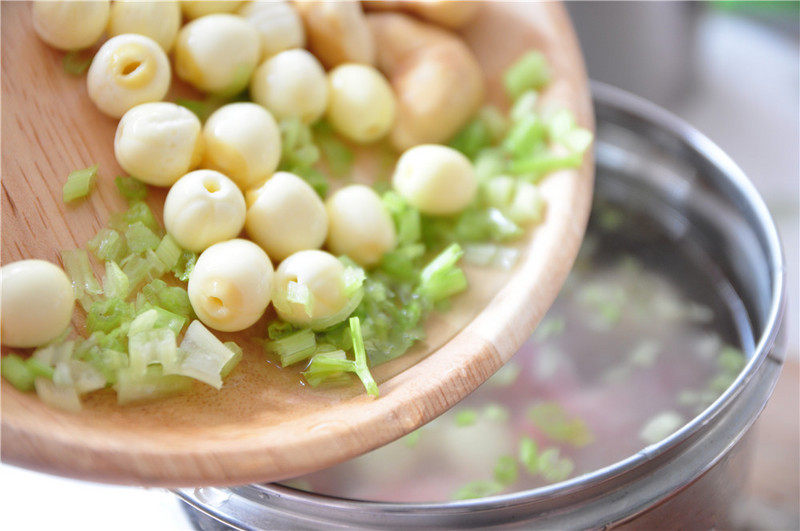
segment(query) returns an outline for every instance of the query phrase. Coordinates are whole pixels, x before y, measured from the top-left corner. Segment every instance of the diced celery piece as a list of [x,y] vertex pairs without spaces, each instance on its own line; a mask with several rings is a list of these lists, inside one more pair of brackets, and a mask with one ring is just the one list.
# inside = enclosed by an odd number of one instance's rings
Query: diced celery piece
[[574,464],[569,458],[560,458],[560,450],[557,448],[546,448],[540,455],[538,460],[539,470],[542,476],[549,481],[553,482],[562,481],[568,477],[574,468]]
[[541,222],[544,212],[545,203],[537,187],[531,183],[521,182],[517,186],[512,201],[506,210],[508,217],[516,223],[520,225],[528,225]]
[[516,460],[511,456],[506,455],[499,457],[494,469],[493,475],[495,480],[504,486],[508,486],[516,482],[518,475],[518,469]]
[[92,270],[88,255],[85,250],[79,249],[62,251],[61,258],[67,274],[70,278],[77,298],[84,310],[88,311],[97,296],[102,295],[102,290]]
[[289,170],[304,179],[315,191],[323,199],[327,196],[327,192],[330,186],[327,177],[321,172],[312,167],[298,166],[293,166]]
[[128,332],[129,336],[135,335],[141,332],[152,330],[156,325],[159,316],[157,311],[153,309],[148,309],[138,314],[130,324]]
[[490,134],[493,143],[499,141],[506,133],[509,126],[509,122],[506,116],[496,107],[492,105],[486,105],[479,110],[477,117],[485,123]]
[[484,203],[488,206],[497,208],[503,210],[507,208],[511,205],[517,186],[517,180],[507,175],[498,175],[486,181],[482,189]]
[[112,348],[107,348],[95,347],[90,349],[82,356],[82,360],[88,363],[101,373],[108,384],[112,384],[116,383],[118,371],[127,368],[129,364],[129,360],[126,353]]
[[367,359],[361,327],[360,319],[357,317],[350,317],[349,322],[350,330],[353,343],[355,373],[360,379],[366,390],[368,395],[375,397],[379,397],[379,390],[377,385],[372,376],[367,363]]
[[117,400],[120,405],[166,397],[178,393],[188,391],[192,385],[192,380],[188,377],[177,375],[165,375],[160,366],[149,366],[143,376],[130,369],[123,369],[118,372],[115,388],[117,393]]
[[395,225],[397,236],[398,246],[414,243],[418,242],[421,236],[421,220],[419,211],[412,207],[400,196],[394,191],[383,193],[382,202],[392,216]]
[[155,250],[161,242],[158,236],[140,221],[137,221],[126,228],[125,235],[130,253],[141,253],[150,250]]
[[314,352],[316,346],[316,342],[314,332],[310,329],[303,329],[278,339],[269,341],[264,344],[265,349],[279,356],[280,360],[281,366],[285,367],[309,358]]
[[271,340],[275,340],[280,339],[293,333],[297,330],[289,323],[277,320],[270,322],[267,328],[268,338]]
[[355,372],[355,363],[347,359],[346,354],[343,350],[335,350],[330,352],[318,353],[313,356],[303,375],[306,380],[312,387],[316,387],[322,383],[339,376],[345,372]]
[[0,361],[0,374],[12,385],[19,390],[26,392],[33,390],[35,377],[25,360],[16,354],[11,354],[3,357]]
[[456,426],[461,427],[467,427],[473,425],[477,422],[478,416],[477,411],[471,408],[466,408],[458,411],[455,415],[455,422]]
[[176,104],[186,108],[195,114],[201,121],[205,121],[215,110],[215,105],[207,101],[203,101],[185,98],[177,98],[175,101]]
[[132,319],[132,311],[129,304],[119,298],[110,298],[96,301],[92,304],[87,313],[86,328],[89,332],[101,331],[108,332],[118,327],[124,322]]
[[406,281],[415,281],[418,277],[419,272],[416,263],[418,259],[422,257],[425,251],[425,246],[422,244],[409,244],[397,248],[384,254],[382,257],[380,266],[383,271],[395,278]]
[[115,178],[115,184],[119,193],[129,202],[142,201],[147,197],[147,189],[146,185],[137,179],[127,176],[119,176]]
[[106,274],[103,280],[103,289],[104,295],[108,298],[118,298],[124,300],[128,296],[130,288],[130,283],[127,276],[115,262],[109,261],[106,264]]
[[538,177],[554,171],[579,167],[583,159],[582,153],[571,153],[561,154],[549,152],[515,160],[510,163],[509,170],[512,174],[521,175],[531,174]]
[[529,473],[534,475],[539,472],[539,459],[538,448],[534,440],[527,436],[523,436],[520,440],[519,445],[518,458],[521,463],[525,466]]
[[324,121],[319,121],[315,126],[315,140],[322,152],[333,175],[340,178],[346,177],[351,171],[354,158],[353,152],[345,143],[338,139],[329,124]]
[[529,116],[536,114],[536,108],[539,96],[537,91],[533,90],[528,90],[522,94],[519,98],[517,98],[510,112],[510,117],[513,123],[519,122]]
[[90,240],[87,245],[97,258],[104,261],[120,262],[127,254],[127,245],[122,235],[115,229],[104,228],[99,231],[95,237]]
[[243,349],[236,343],[232,341],[228,341],[223,343],[234,355],[225,365],[220,372],[220,377],[224,380],[240,362],[243,357]]
[[81,409],[81,404],[79,396],[75,388],[58,386],[51,380],[43,377],[35,378],[34,385],[38,397],[46,404],[56,408],[72,412],[79,412]]
[[515,158],[535,155],[544,145],[548,131],[547,126],[541,118],[534,113],[523,118],[514,125],[509,132],[503,143],[503,148]]
[[98,168],[97,164],[88,168],[71,172],[67,178],[62,191],[62,198],[65,203],[73,201],[77,199],[86,197],[93,187]]
[[457,490],[453,495],[453,500],[463,500],[481,498],[498,494],[504,489],[503,485],[496,481],[492,480],[480,480],[468,483]]
[[458,132],[449,143],[449,146],[459,151],[471,159],[477,156],[480,151],[492,145],[492,133],[486,123],[478,117],[471,121]]
[[26,364],[30,372],[34,378],[43,377],[51,379],[53,378],[54,370],[50,365],[48,365],[33,357],[26,359]]
[[162,239],[155,250],[156,255],[167,269],[171,270],[177,266],[180,260],[183,251],[174,239],[174,238],[167,233]]
[[56,386],[73,388],[78,395],[80,395],[104,388],[106,385],[106,379],[104,375],[90,364],[86,362],[72,359],[60,362],[55,368],[52,377],[53,382]]
[[176,314],[158,306],[153,306],[152,309],[156,311],[158,315],[155,325],[155,328],[166,328],[172,331],[175,336],[178,336],[183,329],[188,319],[184,316]]
[[593,441],[593,436],[584,421],[577,417],[570,418],[561,406],[555,402],[539,402],[528,409],[527,416],[535,425],[552,439],[561,442],[565,442],[577,447],[585,446]]
[[550,80],[550,69],[545,57],[541,52],[535,51],[530,51],[524,55],[508,68],[505,73],[503,79],[505,88],[508,95],[512,100],[515,100],[527,91],[532,89],[537,90],[545,86]]
[[467,288],[467,280],[462,270],[455,265],[463,255],[463,249],[457,244],[452,244],[431,261],[422,271],[420,275],[419,293],[430,299],[432,302],[436,302],[462,291]]
[[133,201],[126,211],[112,215],[110,222],[111,227],[121,232],[125,232],[128,227],[139,221],[154,233],[160,237],[161,229],[158,222],[150,209],[144,201]]
[[163,367],[165,373],[173,373],[180,363],[180,358],[177,348],[175,335],[171,330],[163,328],[148,330],[129,335],[128,349],[129,355],[129,367],[133,374],[144,375],[148,366],[157,363]]
[[204,327],[200,321],[195,320],[189,326],[180,345],[180,350],[184,353],[184,357],[178,367],[168,372],[190,377],[208,384],[218,389],[222,387],[222,374],[228,365],[237,357],[236,353],[220,341],[214,334]]
[[39,348],[34,351],[32,358],[50,367],[54,367],[57,363],[71,358],[75,347],[75,341],[69,340],[61,342],[55,342]]
[[593,134],[589,130],[578,127],[576,127],[568,133],[562,138],[562,142],[565,147],[574,153],[584,153],[592,143],[593,139]]
[[305,284],[293,281],[288,281],[286,288],[286,298],[289,302],[302,305],[307,316],[310,317],[313,315],[313,304],[314,302],[309,289]]
[[561,109],[552,113],[547,119],[547,127],[549,138],[559,143],[569,133],[576,128],[575,120],[573,115],[568,109]]
[[484,150],[479,153],[475,160],[474,167],[475,174],[479,182],[484,182],[490,178],[503,173],[507,164],[506,158],[502,150],[498,148],[490,148]]
[[167,286],[156,293],[158,300],[158,305],[163,308],[175,314],[179,315],[188,319],[193,316],[193,312],[191,304],[189,300],[187,291],[183,288],[176,286]]
[[197,259],[197,254],[191,251],[183,250],[176,266],[175,265],[172,269],[176,279],[186,282],[188,281]]

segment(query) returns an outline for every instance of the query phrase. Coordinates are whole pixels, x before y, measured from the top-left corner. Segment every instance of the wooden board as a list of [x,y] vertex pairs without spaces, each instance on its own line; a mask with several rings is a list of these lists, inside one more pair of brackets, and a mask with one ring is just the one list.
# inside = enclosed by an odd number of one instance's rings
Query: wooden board
[[[223,336],[237,339],[246,349],[245,358],[219,392],[199,383],[192,393],[142,405],[119,407],[111,390],[89,395],[80,414],[65,413],[47,407],[32,394],[24,394],[2,384],[2,459],[10,463],[62,475],[107,482],[167,486],[192,485],[227,485],[287,478],[337,463],[389,442],[433,419],[473,390],[512,356],[550,306],[567,274],[582,239],[591,201],[593,163],[589,156],[580,170],[552,174],[541,188],[548,202],[546,220],[521,244],[523,256],[511,272],[469,269],[470,290],[455,300],[451,312],[433,316],[427,324],[427,340],[405,356],[375,369],[382,396],[370,400],[359,387],[327,391],[302,386],[295,370],[281,370],[271,363],[256,343],[242,338],[265,335],[266,319],[241,334]],[[113,141],[117,121],[99,114],[87,97],[84,78],[67,76],[61,68],[62,54],[40,43],[30,25],[29,4],[3,3],[2,14],[2,263],[36,257],[59,263],[58,250],[83,246],[106,222],[112,212],[125,208],[112,182],[121,171],[113,158]],[[461,31],[486,70],[490,99],[505,106],[499,78],[506,66],[532,46],[545,52],[553,67],[554,81],[543,95],[542,104],[570,108],[584,127],[593,127],[588,85],[578,44],[563,6],[557,3],[483,4],[476,20]],[[73,207],[61,203],[61,188],[68,172],[95,163],[100,165],[99,185],[88,201]],[[150,193],[149,203],[160,214],[164,191]]]

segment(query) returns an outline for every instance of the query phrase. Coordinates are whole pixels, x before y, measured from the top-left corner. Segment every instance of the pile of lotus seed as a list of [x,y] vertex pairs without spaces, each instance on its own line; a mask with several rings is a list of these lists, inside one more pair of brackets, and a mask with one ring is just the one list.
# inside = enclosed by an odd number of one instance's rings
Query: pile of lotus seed
[[[475,201],[480,185],[471,159],[446,144],[476,113],[484,101],[483,75],[470,49],[454,34],[433,24],[455,27],[469,19],[472,3],[443,2],[451,12],[422,9],[416,16],[392,12],[365,13],[359,2],[208,1],[150,2],[121,0],[33,2],[32,24],[42,41],[57,49],[70,51],[93,47],[105,34],[109,37],[96,51],[86,77],[88,96],[101,112],[119,120],[114,141],[115,158],[123,170],[145,184],[169,188],[162,215],[166,231],[181,248],[200,254],[188,279],[188,296],[195,315],[206,327],[225,332],[242,331],[257,322],[272,303],[279,319],[301,330],[344,321],[354,308],[342,254],[367,272],[398,246],[398,230],[385,202],[371,186],[348,183],[323,199],[301,175],[279,169],[282,156],[281,121],[293,118],[307,125],[323,120],[351,145],[371,145],[385,140],[400,153],[390,182],[395,194],[423,216],[447,218],[457,215]],[[2,344],[13,347],[39,347],[57,338],[70,323],[75,299],[71,283],[61,268],[40,260],[25,260],[2,267]],[[164,101],[171,86],[173,69],[179,79],[224,102],[203,122],[185,106]],[[22,308],[33,304],[42,309],[33,327]],[[247,90],[251,101],[230,101]],[[298,302],[297,289],[305,293],[305,302]]]

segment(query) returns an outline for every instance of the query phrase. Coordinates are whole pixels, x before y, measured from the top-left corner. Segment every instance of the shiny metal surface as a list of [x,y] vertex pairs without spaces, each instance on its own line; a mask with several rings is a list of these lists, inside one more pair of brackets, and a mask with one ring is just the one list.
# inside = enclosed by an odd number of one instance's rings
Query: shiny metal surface
[[739,496],[748,455],[743,439],[769,398],[784,359],[779,333],[784,305],[784,267],[778,236],[766,207],[745,175],[717,146],[686,123],[654,105],[607,85],[593,84],[598,127],[597,158],[597,194],[623,203],[627,208],[645,210],[661,222],[675,238],[709,256],[718,267],[717,289],[737,294],[742,303],[739,314],[752,331],[752,356],[734,384],[700,415],[670,437],[608,467],[547,487],[475,500],[448,503],[398,504],[347,500],[312,494],[276,485],[251,485],[228,489],[181,489],[178,496],[209,517],[197,516],[196,523],[201,529],[348,528],[440,528],[496,526],[535,528],[600,528],[620,525],[651,529],[691,523],[706,527],[730,525],[731,508]]

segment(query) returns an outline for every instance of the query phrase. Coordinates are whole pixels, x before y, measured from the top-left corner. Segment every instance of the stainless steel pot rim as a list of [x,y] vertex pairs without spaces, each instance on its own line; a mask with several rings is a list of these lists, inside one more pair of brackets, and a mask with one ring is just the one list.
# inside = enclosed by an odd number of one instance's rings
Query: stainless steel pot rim
[[[613,86],[598,82],[591,83],[594,102],[619,110],[639,120],[655,125],[674,136],[685,146],[713,164],[730,182],[752,211],[764,233],[767,246],[767,256],[773,280],[768,316],[751,358],[736,380],[718,399],[686,425],[667,438],[627,458],[563,482],[533,489],[472,500],[430,503],[379,502],[335,497],[307,492],[276,484],[248,486],[268,496],[278,496],[289,503],[314,505],[321,504],[331,509],[354,510],[363,509],[391,513],[397,511],[420,511],[458,512],[488,511],[529,501],[558,498],[630,472],[688,440],[729,406],[767,358],[780,365],[783,360],[772,357],[772,347],[777,338],[784,305],[785,271],[779,236],[771,216],[756,189],[743,172],[728,155],[708,138],[683,120],[654,104]],[[193,505],[191,489],[176,492]],[[749,423],[740,432],[746,431]],[[707,463],[709,468],[715,463]]]

